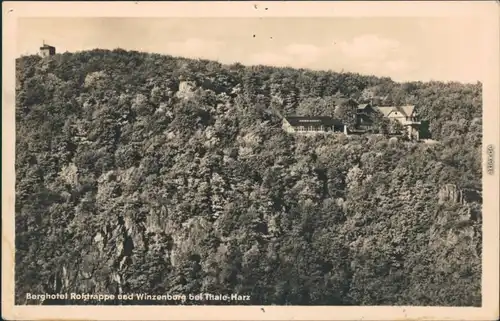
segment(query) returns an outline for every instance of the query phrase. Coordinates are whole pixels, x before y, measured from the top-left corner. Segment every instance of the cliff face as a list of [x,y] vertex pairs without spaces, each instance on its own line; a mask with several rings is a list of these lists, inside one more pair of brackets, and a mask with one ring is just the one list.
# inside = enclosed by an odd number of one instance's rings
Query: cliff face
[[462,190],[458,189],[456,185],[451,184],[447,184],[442,187],[439,191],[438,197],[440,203],[448,202],[457,203],[463,203],[464,199]]
[[[18,60],[16,122],[16,302],[39,305],[40,301],[26,300],[25,293],[145,293],[149,294],[234,293],[250,295],[252,300],[232,304],[480,305],[481,203],[480,125],[475,120],[480,112],[480,88],[475,85],[417,84],[412,89],[374,77],[259,67],[224,66],[211,62],[125,52],[97,51],[59,55],[43,60],[28,56]],[[329,114],[329,102],[337,92],[353,96],[368,87],[386,97],[384,90],[401,93],[396,97],[422,97],[421,107],[443,144],[421,144],[371,135],[348,138],[341,135],[296,137],[281,130],[282,116],[315,107],[316,114]],[[145,301],[139,299],[122,301],[47,301],[43,304],[176,304],[180,302]],[[435,117],[437,107],[468,121]]]

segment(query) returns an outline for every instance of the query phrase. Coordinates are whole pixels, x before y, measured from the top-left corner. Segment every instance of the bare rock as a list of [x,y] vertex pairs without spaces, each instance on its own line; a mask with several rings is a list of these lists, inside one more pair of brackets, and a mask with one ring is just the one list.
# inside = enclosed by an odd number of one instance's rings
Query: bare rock
[[455,185],[453,184],[445,184],[440,190],[438,194],[438,198],[440,204],[448,202],[457,203],[463,203],[464,200],[462,191]]

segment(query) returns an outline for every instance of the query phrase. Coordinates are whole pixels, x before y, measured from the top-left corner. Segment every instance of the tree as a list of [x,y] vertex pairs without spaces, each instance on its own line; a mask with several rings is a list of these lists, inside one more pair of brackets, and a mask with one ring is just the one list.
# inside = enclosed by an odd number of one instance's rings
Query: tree
[[335,113],[334,113],[337,118],[342,120],[346,125],[351,126],[355,125],[356,123],[357,105],[355,101],[351,99],[339,99],[339,102],[337,106],[336,105]]

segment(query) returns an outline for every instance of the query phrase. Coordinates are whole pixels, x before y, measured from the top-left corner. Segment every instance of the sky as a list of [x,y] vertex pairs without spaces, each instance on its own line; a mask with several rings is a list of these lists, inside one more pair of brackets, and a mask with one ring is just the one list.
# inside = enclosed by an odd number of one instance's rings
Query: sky
[[216,60],[222,63],[240,62],[245,65],[267,65],[351,72],[392,78],[397,81],[428,81],[432,80],[470,82],[481,81],[484,64],[484,51],[486,47],[482,21],[474,17],[392,17],[388,18],[374,17],[334,17],[220,18],[77,18],[19,18],[17,28],[17,55],[35,54],[43,41],[56,47],[58,52],[88,50],[97,48],[108,49],[118,48],[166,54],[178,56]]

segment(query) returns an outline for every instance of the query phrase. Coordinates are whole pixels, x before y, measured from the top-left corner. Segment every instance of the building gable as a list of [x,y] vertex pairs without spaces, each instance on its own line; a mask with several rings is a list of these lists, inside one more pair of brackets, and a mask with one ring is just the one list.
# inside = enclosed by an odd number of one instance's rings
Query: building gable
[[384,111],[388,113],[384,115],[387,117],[393,118],[398,117],[412,117],[414,113],[414,108],[416,107],[412,105],[409,105],[405,106],[400,106],[382,107],[378,107],[384,110]]
[[359,104],[358,106],[358,110],[365,110],[369,108],[370,106],[371,108],[371,105],[366,103],[364,104]]
[[387,116],[389,118],[396,118],[405,117],[405,115],[399,110],[395,108],[396,109],[391,110]]
[[406,117],[412,117],[414,113],[415,106],[413,105],[406,105],[408,106],[403,106],[399,107],[399,110],[404,113]]
[[388,117],[388,116],[394,109],[394,107],[392,106],[376,106],[378,107],[374,107],[374,109],[380,112],[384,117]]

